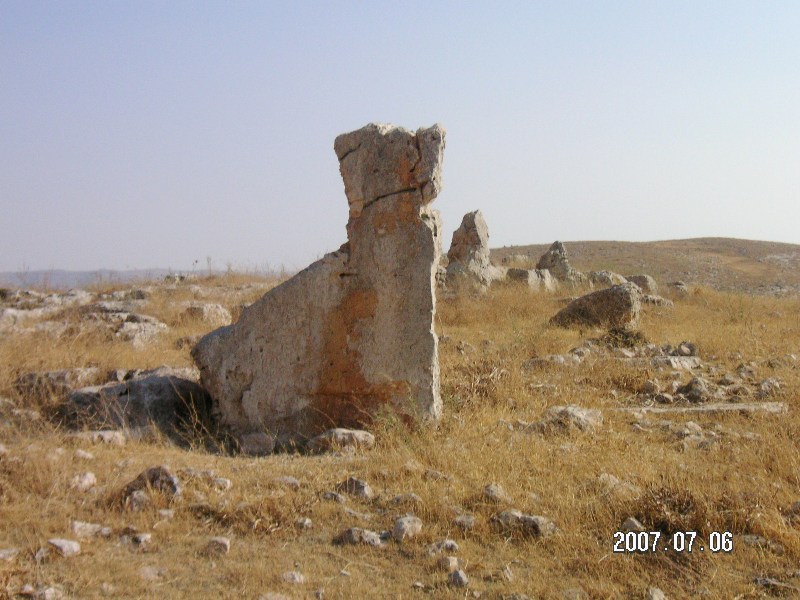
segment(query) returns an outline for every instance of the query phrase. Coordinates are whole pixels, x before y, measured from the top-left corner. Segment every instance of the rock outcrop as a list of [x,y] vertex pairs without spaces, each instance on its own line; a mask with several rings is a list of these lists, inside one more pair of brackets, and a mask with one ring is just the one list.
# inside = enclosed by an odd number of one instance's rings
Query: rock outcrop
[[334,144],[349,206],[348,242],[268,293],[244,311],[236,324],[212,331],[200,340],[191,354],[201,371],[201,383],[212,395],[215,411],[222,423],[238,435],[259,431],[273,433],[281,443],[303,441],[334,427],[361,428],[376,412],[391,409],[405,419],[437,419],[440,413],[438,342],[433,326],[435,310],[435,279],[440,253],[440,223],[438,213],[429,207],[441,188],[440,170],[445,143],[443,130],[439,125],[413,132],[389,125],[371,124],[359,130],[338,136]]
[[562,242],[556,241],[551,246],[546,253],[542,255],[535,268],[541,270],[545,269],[550,271],[557,280],[574,284],[582,284],[587,282],[586,276],[572,267],[568,260],[566,250]]
[[448,262],[446,270],[446,279],[448,287],[460,291],[464,290],[481,292],[486,291],[492,282],[502,277],[505,270],[494,266],[490,262],[489,236],[488,228],[480,209],[464,215],[461,225],[453,234],[451,245],[447,254]]
[[633,329],[637,326],[641,307],[641,291],[636,284],[626,283],[591,293],[576,299],[571,302],[554,316],[550,321],[554,324],[567,327],[573,325],[582,326],[597,326],[624,329]]

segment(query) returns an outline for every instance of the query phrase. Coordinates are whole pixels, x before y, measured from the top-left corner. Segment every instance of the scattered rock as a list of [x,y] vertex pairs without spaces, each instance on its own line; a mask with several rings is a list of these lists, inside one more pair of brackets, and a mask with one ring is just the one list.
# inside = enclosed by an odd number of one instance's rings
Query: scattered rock
[[273,478],[273,482],[278,485],[296,491],[300,489],[301,485],[300,481],[294,477],[290,476],[282,476],[274,479]]
[[101,537],[106,538],[111,536],[112,532],[111,528],[98,524],[91,523],[74,520],[71,521],[70,530],[78,539],[83,539],[95,537]]
[[171,471],[168,466],[155,466],[147,469],[125,487],[122,493],[122,497],[124,502],[129,505],[133,505],[133,500],[139,501],[142,495],[140,494],[134,498],[134,494],[141,493],[147,494],[150,490],[155,490],[163,494],[168,498],[175,498],[180,496],[182,492],[182,487],[180,481]]
[[638,286],[644,294],[657,294],[658,292],[657,284],[654,278],[646,274],[640,274],[638,275],[631,275],[625,277],[628,281]]
[[548,537],[556,532],[557,528],[553,521],[547,517],[523,514],[520,510],[513,509],[503,511],[494,517],[493,521],[506,531],[517,531],[527,536],[538,537]]
[[336,492],[330,491],[323,493],[322,498],[326,500],[342,504],[347,502],[346,497]]
[[641,532],[645,531],[644,525],[634,517],[629,517],[624,520],[621,526],[621,531],[630,532]]
[[15,548],[2,548],[0,551],[0,561],[9,562],[14,561],[19,554],[19,549]]
[[243,454],[250,456],[266,456],[272,454],[275,448],[276,440],[274,436],[263,432],[251,432],[239,435],[238,439],[239,451]]
[[665,593],[659,588],[655,587],[649,587],[646,593],[646,600],[667,600]]
[[70,482],[70,487],[80,492],[86,492],[88,491],[97,485],[97,479],[93,472],[88,472],[75,475]]
[[563,327],[576,326],[599,326],[623,329],[634,329],[638,324],[641,307],[641,292],[635,284],[625,283],[591,293],[572,301],[551,319],[551,323]]
[[327,431],[313,438],[307,443],[306,448],[309,452],[318,453],[349,448],[358,448],[371,449],[375,443],[375,438],[373,434],[363,430],[356,430],[341,428],[335,428]]
[[423,526],[422,520],[415,516],[406,516],[398,518],[395,522],[392,536],[397,542],[401,542],[406,539],[410,539],[415,537],[421,533]]
[[469,514],[461,514],[456,517],[453,522],[455,526],[465,531],[469,531],[475,528],[476,522],[476,516]]
[[350,476],[349,478],[337,486],[337,491],[345,493],[351,496],[368,500],[372,499],[374,497],[374,493],[371,487],[364,481]]
[[212,537],[207,543],[204,549],[204,554],[207,556],[215,557],[227,555],[229,553],[231,542],[229,538],[225,537]]
[[294,525],[296,529],[301,530],[307,530],[312,528],[313,524],[312,520],[304,517],[305,518],[300,518],[295,521]]
[[160,580],[164,578],[168,573],[167,569],[160,567],[149,566],[145,566],[139,569],[139,575],[142,580],[152,582]]
[[459,545],[453,539],[444,539],[430,545],[427,550],[429,555],[439,555],[445,552],[455,553],[459,551]]
[[423,503],[421,497],[414,493],[407,493],[401,494],[395,496],[389,500],[389,504],[395,506],[421,506]]
[[[604,286],[612,286],[627,283],[628,280],[623,276],[613,272],[605,270],[599,271],[592,271],[587,274],[588,279],[593,285]],[[637,283],[637,287],[641,288]]]
[[14,385],[17,392],[30,400],[39,403],[51,402],[54,400],[61,401],[68,396],[71,391],[76,388],[97,383],[102,377],[99,369],[95,367],[90,367],[40,372],[29,372],[18,377]]
[[67,400],[59,409],[59,413],[68,425],[75,427],[118,427],[141,431],[147,430],[154,425],[161,431],[181,441],[181,432],[192,428],[198,421],[202,423],[209,419],[210,398],[197,382],[196,373],[189,369],[175,369],[168,367],[162,367],[151,371],[147,371],[123,383],[94,387],[83,388],[70,394]]
[[469,583],[469,579],[467,575],[463,570],[459,569],[450,573],[448,577],[449,584],[455,587],[467,587]]
[[374,412],[389,408],[416,418],[437,419],[441,412],[437,339],[434,329],[435,303],[435,274],[439,258],[439,217],[429,206],[440,190],[440,168],[444,147],[444,130],[438,126],[413,132],[387,125],[371,124],[359,130],[338,136],[334,145],[350,209],[347,243],[270,291],[244,311],[236,324],[216,330],[201,339],[191,354],[201,371],[202,383],[214,399],[214,412],[235,432],[263,430],[307,440],[331,426],[360,428]]
[[297,571],[291,571],[281,574],[281,580],[286,583],[293,584],[305,584],[306,580],[305,576],[301,573]]
[[181,316],[183,319],[192,320],[198,320],[215,327],[228,326],[232,321],[232,315],[226,308],[219,304],[192,304],[184,310]]
[[80,554],[81,550],[80,544],[76,541],[58,538],[53,538],[48,540],[48,544],[52,547],[63,557],[71,557]]
[[100,430],[96,431],[87,431],[76,433],[74,437],[97,444],[99,443],[117,446],[124,446],[127,442],[127,436],[124,432],[116,430]]
[[382,547],[384,543],[379,534],[375,532],[357,527],[353,527],[345,530],[341,533],[333,540],[335,544],[346,545],[367,545],[375,547]]
[[600,410],[584,408],[578,406],[571,405],[567,406],[552,406],[545,413],[542,420],[528,425],[526,429],[530,431],[542,433],[553,431],[566,431],[575,429],[586,432],[593,432],[603,424],[603,417]]
[[490,483],[484,487],[482,496],[485,501],[492,503],[499,504],[503,503],[508,504],[513,502],[513,499],[508,495],[500,484],[496,483]]
[[442,556],[437,560],[437,565],[439,568],[447,573],[451,573],[458,570],[463,566],[461,561],[456,557],[452,556]]

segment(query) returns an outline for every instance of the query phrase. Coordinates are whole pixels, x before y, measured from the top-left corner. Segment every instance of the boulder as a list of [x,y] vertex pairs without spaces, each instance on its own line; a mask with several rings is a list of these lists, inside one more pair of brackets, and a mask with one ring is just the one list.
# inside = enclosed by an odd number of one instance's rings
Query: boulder
[[627,283],[590,293],[574,300],[551,318],[551,323],[564,327],[576,325],[581,326],[595,326],[624,329],[632,329],[637,326],[641,307],[641,291],[635,284]]
[[207,303],[199,304],[195,303],[188,306],[182,313],[182,318],[188,320],[198,320],[209,324],[216,327],[229,325],[232,321],[232,315],[226,308],[219,304],[213,303]]
[[592,271],[587,274],[589,280],[593,285],[602,286],[609,286],[622,284],[627,282],[627,279],[621,275],[607,270],[603,270],[599,271]]
[[440,168],[444,147],[444,131],[439,125],[413,132],[389,125],[373,124],[336,138],[334,145],[349,205],[348,242],[264,295],[260,300],[244,309],[238,323],[215,330],[201,339],[191,353],[201,372],[201,382],[213,398],[215,412],[234,434],[263,430],[276,435],[280,442],[305,440],[333,427],[362,428],[376,413],[390,409],[407,421],[437,419],[442,411],[439,390],[438,341],[433,326],[435,311],[435,279],[440,253],[440,225],[438,213],[428,206],[440,191]]
[[500,278],[503,270],[493,266],[490,262],[489,238],[488,227],[479,209],[464,215],[460,226],[453,234],[450,250],[447,254],[448,262],[446,269],[446,279],[448,286],[458,291],[472,291],[485,292],[493,281]]
[[639,274],[637,275],[630,275],[625,277],[628,281],[637,285],[641,289],[643,293],[647,294],[658,295],[658,287],[654,278],[646,274]]
[[163,367],[150,371],[145,371],[135,377],[124,382],[84,388],[74,391],[59,408],[59,415],[69,425],[74,427],[111,428],[123,428],[135,431],[147,430],[152,426],[171,436],[177,436],[198,421],[204,423],[209,417],[210,401],[207,394],[199,384],[195,370]]
[[555,241],[551,246],[546,253],[542,255],[536,265],[536,269],[545,270],[549,270],[558,281],[568,282],[574,284],[584,284],[588,282],[587,276],[573,268],[568,261],[566,249],[561,242]]
[[509,281],[523,284],[534,290],[551,291],[555,291],[558,287],[558,282],[553,276],[549,270],[535,269],[508,268],[506,272],[506,279]]

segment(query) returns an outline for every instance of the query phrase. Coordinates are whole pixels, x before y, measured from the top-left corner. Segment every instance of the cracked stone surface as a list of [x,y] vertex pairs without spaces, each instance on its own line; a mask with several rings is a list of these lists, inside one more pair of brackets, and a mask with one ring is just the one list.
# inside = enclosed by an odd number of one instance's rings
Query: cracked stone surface
[[236,324],[215,330],[200,340],[191,353],[201,372],[201,383],[210,393],[222,424],[238,435],[259,431],[274,434],[280,444],[306,440],[334,427],[361,428],[378,412],[389,408],[406,420],[436,420],[440,415],[438,341],[433,326],[435,311],[435,276],[440,254],[440,220],[437,212],[428,207],[441,189],[441,165],[446,135],[439,125],[413,132],[386,124],[370,124],[356,131],[338,136],[334,144],[349,205],[348,242],[274,289],[246,309]]

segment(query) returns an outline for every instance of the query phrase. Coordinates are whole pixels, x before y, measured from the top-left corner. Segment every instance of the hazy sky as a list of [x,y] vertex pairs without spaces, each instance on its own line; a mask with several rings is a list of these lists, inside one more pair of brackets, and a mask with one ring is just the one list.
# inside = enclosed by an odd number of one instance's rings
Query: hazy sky
[[347,205],[332,142],[336,135],[377,120],[415,128],[441,122],[447,131],[442,193],[435,203],[445,219],[444,250],[465,212],[481,208],[489,225],[492,246],[584,239],[650,240],[710,236],[726,236],[800,243],[800,2],[672,1],[422,2],[189,2],[0,1],[0,270],[174,267],[225,268],[301,267],[344,242]]

